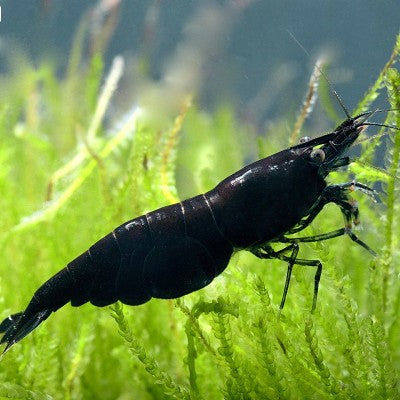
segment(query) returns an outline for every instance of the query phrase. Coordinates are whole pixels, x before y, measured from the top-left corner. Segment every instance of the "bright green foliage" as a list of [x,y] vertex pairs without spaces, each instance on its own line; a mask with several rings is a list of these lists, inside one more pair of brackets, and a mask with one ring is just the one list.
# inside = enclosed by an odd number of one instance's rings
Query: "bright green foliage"
[[[278,309],[286,271],[282,261],[262,261],[245,252],[236,254],[225,272],[206,288],[175,301],[153,300],[139,307],[123,307],[119,303],[103,310],[88,304],[74,309],[67,304],[29,336],[10,350],[0,363],[0,397],[19,399],[399,399],[400,347],[399,221],[398,180],[391,178],[399,175],[400,137],[395,131],[389,137],[384,159],[388,174],[354,163],[350,169],[371,185],[382,179],[381,202],[375,203],[357,193],[364,230],[358,233],[379,255],[374,258],[346,237],[302,247],[300,257],[320,258],[324,265],[316,313],[311,315],[314,269],[295,266],[286,306],[278,320]],[[65,78],[56,78],[55,68],[48,63],[34,69],[22,55],[12,60],[14,72],[0,77],[0,108],[0,239],[2,254],[0,281],[0,318],[24,309],[35,290],[46,280],[101,237],[123,222],[150,210],[209,189],[223,178],[241,167],[250,152],[243,144],[246,131],[229,106],[221,107],[213,116],[200,110],[187,99],[182,99],[182,109],[161,124],[155,118],[156,113],[137,108],[120,117],[112,115],[116,124],[108,125],[103,119],[123,67],[117,59],[110,74],[105,74],[101,55],[95,53],[83,71],[79,69],[82,44],[78,33]],[[385,83],[392,108],[400,109],[400,76],[397,70],[389,68],[397,58],[398,44],[391,61],[356,110],[361,111],[373,101]],[[328,206],[304,233],[321,233],[340,227],[343,220],[337,207]],[[287,132],[278,124],[275,134],[259,141],[260,153],[274,153]],[[364,143],[361,160],[372,163],[377,142]],[[351,180],[348,172],[336,172],[329,179],[344,182]],[[399,113],[388,113],[387,123],[400,126]]]

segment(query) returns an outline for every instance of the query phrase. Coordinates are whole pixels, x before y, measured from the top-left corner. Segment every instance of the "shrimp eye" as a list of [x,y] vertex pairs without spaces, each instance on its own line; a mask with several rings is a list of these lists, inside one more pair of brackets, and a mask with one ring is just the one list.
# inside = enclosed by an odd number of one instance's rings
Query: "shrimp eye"
[[303,136],[305,137],[301,137],[299,140],[299,143],[297,144],[302,144],[311,140],[311,138],[307,136]]
[[319,162],[323,162],[325,159],[325,152],[321,149],[316,149],[311,152],[310,157],[313,161]]

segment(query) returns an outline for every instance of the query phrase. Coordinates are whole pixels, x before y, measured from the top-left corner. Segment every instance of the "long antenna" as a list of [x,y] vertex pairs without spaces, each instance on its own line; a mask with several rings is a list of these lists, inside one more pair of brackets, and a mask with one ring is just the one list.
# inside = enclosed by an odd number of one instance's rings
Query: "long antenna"
[[352,162],[365,166],[380,172],[385,175],[391,178],[396,181],[400,180],[399,179],[397,176],[390,173],[383,168],[379,167],[376,166],[368,162],[359,160],[357,159],[353,159]]
[[[313,65],[319,70],[321,74],[327,82],[330,89],[336,98],[340,105],[342,109],[346,115],[348,119],[351,119],[352,117],[347,109],[344,104],[341,98],[321,68],[316,64]],[[297,39],[289,30],[286,30],[291,37],[298,45],[311,60],[311,56],[310,54],[306,49]]]

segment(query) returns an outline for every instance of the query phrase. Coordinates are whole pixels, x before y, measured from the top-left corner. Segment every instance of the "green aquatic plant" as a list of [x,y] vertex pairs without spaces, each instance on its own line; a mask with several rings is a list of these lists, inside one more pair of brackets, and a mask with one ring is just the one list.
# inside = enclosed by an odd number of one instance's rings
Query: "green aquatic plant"
[[[398,180],[400,135],[393,133],[364,143],[359,163],[353,163],[349,171],[370,185],[382,180],[378,205],[358,195],[364,230],[359,234],[379,255],[373,258],[345,237],[304,246],[302,257],[320,258],[324,265],[317,310],[310,314],[314,270],[296,266],[286,306],[278,320],[278,307],[285,277],[285,266],[278,260],[262,261],[245,252],[236,254],[225,272],[206,288],[177,300],[153,300],[139,307],[123,307],[118,303],[105,310],[87,304],[76,310],[66,305],[31,335],[14,347],[0,363],[0,396],[5,398],[42,399],[130,398],[147,399],[399,399],[400,346],[399,223]],[[104,70],[102,53],[94,53],[84,69],[80,70],[81,39],[78,35],[65,77],[56,77],[55,67],[48,63],[35,68],[24,58],[15,72],[1,76],[0,130],[0,240],[2,251],[0,298],[2,317],[25,307],[31,295],[45,280],[117,225],[142,213],[209,189],[227,175],[240,168],[248,154],[240,143],[248,129],[236,116],[232,106],[221,106],[214,114],[201,110],[190,96],[180,98],[180,109],[159,121],[154,110],[139,105],[119,116],[106,120],[124,67],[123,59],[117,58],[108,72]],[[386,87],[392,109],[400,109],[400,73],[394,68],[400,48],[399,37],[392,55],[375,83],[359,103],[355,113],[365,110]],[[328,206],[306,232],[325,232],[342,223],[337,208]],[[290,141],[283,129],[276,129],[276,135],[259,139],[260,154],[273,153]],[[383,157],[387,174],[367,167],[361,162],[374,163],[374,151],[382,137],[389,139]],[[390,112],[385,123],[400,126],[399,113]],[[331,179],[343,182],[350,179],[347,172],[336,172]],[[307,113],[302,113],[294,130],[296,139]],[[275,144],[287,137],[286,143]]]

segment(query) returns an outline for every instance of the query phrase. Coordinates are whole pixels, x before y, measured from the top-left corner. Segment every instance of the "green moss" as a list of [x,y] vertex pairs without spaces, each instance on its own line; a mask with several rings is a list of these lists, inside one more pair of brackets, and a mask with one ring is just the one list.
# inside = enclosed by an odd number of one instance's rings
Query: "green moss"
[[[359,235],[380,254],[374,259],[346,237],[302,247],[301,257],[320,258],[324,265],[316,314],[310,315],[314,270],[296,266],[285,309],[278,321],[278,310],[286,269],[280,260],[262,261],[245,252],[234,256],[227,270],[208,287],[176,301],[154,300],[139,307],[126,307],[116,304],[109,309],[99,309],[88,304],[78,308],[64,307],[8,353],[0,363],[0,396],[5,398],[104,399],[126,398],[149,399],[191,398],[196,399],[399,399],[400,346],[399,230],[398,181],[390,177],[398,175],[400,135],[393,134],[386,150],[385,161],[388,175],[355,163],[350,169],[370,184],[383,179],[382,202],[377,204],[357,194],[364,228]],[[0,225],[2,254],[0,289],[1,317],[23,309],[38,286],[115,226],[144,212],[209,189],[224,177],[240,168],[249,152],[240,145],[248,129],[240,123],[230,105],[221,106],[213,116],[200,110],[187,99],[182,99],[182,109],[161,122],[154,117],[157,113],[137,108],[109,125],[103,120],[114,93],[112,79],[118,81],[118,70],[105,74],[101,54],[96,53],[84,69],[80,67],[81,39],[78,34],[65,78],[56,78],[55,67],[48,63],[34,69],[21,54],[17,73],[1,76],[0,135]],[[357,113],[369,106],[385,83],[392,107],[399,109],[400,74],[390,67],[397,58],[398,46],[376,82],[357,107]],[[327,232],[343,222],[336,207],[328,207],[307,231]],[[263,155],[279,149],[271,143],[286,135],[282,124],[277,124],[276,136],[260,139],[259,150]],[[373,163],[374,142],[366,142],[361,159]],[[399,113],[388,113],[387,123],[400,126]],[[332,179],[344,182],[350,179],[347,172],[332,174]],[[105,75],[111,86],[100,85]]]

